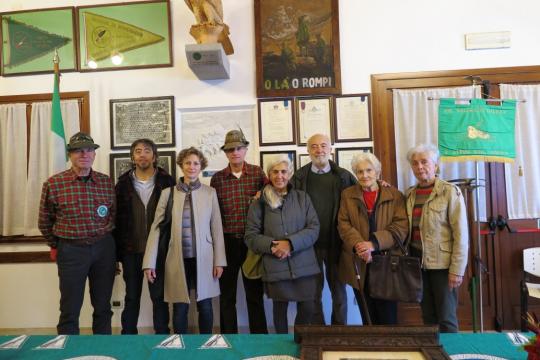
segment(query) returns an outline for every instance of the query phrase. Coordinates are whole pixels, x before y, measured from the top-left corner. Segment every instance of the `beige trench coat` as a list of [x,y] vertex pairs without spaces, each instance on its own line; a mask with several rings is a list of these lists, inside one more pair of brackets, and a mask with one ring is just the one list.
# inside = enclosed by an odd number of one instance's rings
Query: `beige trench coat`
[[[192,192],[192,210],[193,210],[197,260],[197,301],[220,295],[219,279],[213,277],[213,266],[227,266],[220,210],[215,189],[203,184],[200,188]],[[185,198],[185,193],[176,189],[175,186],[173,196],[171,235],[168,251],[165,263],[164,298],[166,302],[175,303],[180,302],[189,303],[189,293],[185,277],[182,247],[182,215]],[[157,256],[160,230],[159,225],[164,218],[170,189],[164,189],[159,200],[156,211],[155,218],[150,231],[143,261],[143,269],[155,269]]]

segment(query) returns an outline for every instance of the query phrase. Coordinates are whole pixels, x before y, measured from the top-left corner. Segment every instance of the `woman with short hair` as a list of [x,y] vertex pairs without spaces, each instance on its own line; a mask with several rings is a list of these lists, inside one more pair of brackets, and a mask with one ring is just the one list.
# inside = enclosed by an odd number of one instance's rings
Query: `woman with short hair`
[[276,155],[271,158],[266,169],[270,183],[264,187],[261,197],[253,202],[249,209],[246,228],[245,241],[249,249],[262,256],[262,279],[267,296],[273,300],[273,315],[274,325],[277,333],[288,333],[287,309],[289,301],[297,301],[297,312],[295,324],[311,324],[313,315],[317,284],[317,276],[320,272],[313,246],[318,237],[319,229],[319,220],[309,197],[304,191],[293,189],[289,182],[293,170],[292,163],[287,155]]
[[[342,281],[352,286],[358,303],[362,303],[362,293],[366,301],[368,314],[362,313],[366,310],[360,307],[364,324],[368,315],[374,325],[389,325],[397,323],[397,302],[374,298],[369,295],[369,277],[372,254],[377,254],[385,250],[395,249],[397,254],[401,254],[397,241],[404,243],[407,237],[408,225],[403,194],[393,187],[383,186],[379,180],[381,172],[381,165],[378,159],[372,153],[358,153],[351,162],[353,173],[358,177],[358,184],[345,189],[342,193],[340,209],[338,213],[338,230],[343,241],[342,252],[339,265],[339,275]],[[355,265],[353,261],[357,262],[360,274],[360,282],[355,276]]]
[[462,283],[468,255],[468,227],[465,203],[459,187],[438,178],[439,160],[439,150],[432,144],[421,144],[410,149],[407,154],[407,158],[418,183],[406,191],[406,204],[410,227],[410,254],[421,258],[423,270],[423,299],[421,303],[422,315],[424,324],[435,324],[439,326],[441,332],[458,332],[457,308],[458,304],[457,289]]
[[[200,150],[190,147],[178,153],[177,162],[184,174],[175,187],[163,190],[148,239],[143,264],[145,274],[149,282],[153,283],[156,279],[157,256],[163,219],[171,219],[171,234],[164,266],[164,300],[173,304],[173,325],[175,333],[187,333],[188,324],[189,290],[195,290],[199,320],[199,333],[211,333],[213,326],[212,298],[220,295],[219,279],[226,264],[224,243],[220,211],[215,189],[201,183],[198,178],[201,171],[207,166],[208,162]],[[172,207],[167,210],[172,190]]]

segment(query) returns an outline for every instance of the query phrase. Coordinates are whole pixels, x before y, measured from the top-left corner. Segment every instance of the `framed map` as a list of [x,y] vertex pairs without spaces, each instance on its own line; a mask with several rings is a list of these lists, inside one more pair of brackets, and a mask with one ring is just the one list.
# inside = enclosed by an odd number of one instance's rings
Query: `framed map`
[[170,4],[168,0],[146,1],[77,7],[77,12],[79,36],[79,71],[94,71],[135,68],[168,67],[172,66],[172,56],[170,10]]
[[126,99],[118,99],[110,100],[111,149],[129,149],[133,141],[142,138],[147,138],[153,141],[159,147],[171,147],[175,145],[174,96],[166,97],[144,98]]
[[60,72],[75,71],[77,67],[76,36],[74,8],[70,7],[57,8],[0,13],[2,46],[1,67],[2,76],[23,75],[29,75],[53,72],[53,59],[56,49],[60,60]]

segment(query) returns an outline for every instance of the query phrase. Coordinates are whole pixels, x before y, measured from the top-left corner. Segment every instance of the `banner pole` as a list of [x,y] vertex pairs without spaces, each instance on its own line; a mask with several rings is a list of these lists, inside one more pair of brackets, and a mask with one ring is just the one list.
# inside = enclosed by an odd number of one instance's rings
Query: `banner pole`
[[477,273],[478,289],[478,309],[480,324],[480,333],[484,333],[483,308],[483,298],[482,273],[483,267],[481,263],[481,250],[480,215],[479,207],[480,201],[480,195],[479,188],[480,190],[479,167],[479,162],[475,161],[476,174],[475,203],[475,214],[476,218],[475,220],[476,228],[477,244],[477,248],[474,255],[476,257],[472,260],[476,263],[474,264],[474,268]]

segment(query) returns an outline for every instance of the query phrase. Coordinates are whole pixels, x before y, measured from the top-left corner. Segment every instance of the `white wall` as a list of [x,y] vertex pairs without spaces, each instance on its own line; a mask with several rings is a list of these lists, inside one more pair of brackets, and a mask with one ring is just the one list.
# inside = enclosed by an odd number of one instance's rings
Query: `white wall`
[[[341,71],[343,93],[370,92],[370,75],[377,73],[536,65],[540,62],[540,29],[537,18],[540,8],[540,3],[533,0],[518,0],[511,2],[499,0],[457,0],[450,2],[426,0],[390,1],[340,0]],[[187,66],[184,51],[184,44],[194,42],[188,33],[193,17],[182,0],[171,0],[173,31],[174,67],[157,69],[63,74],[61,91],[90,91],[91,130],[95,140],[102,146],[96,158],[95,169],[108,173],[109,139],[109,99],[173,95],[179,108],[207,107],[256,104],[253,0],[223,0],[225,19],[231,29],[231,37],[236,53],[229,57],[231,65],[231,80],[199,82]],[[51,264],[0,265],[0,328],[31,327],[55,327],[58,315],[58,283],[55,266]],[[52,75],[0,78],[0,95],[10,95],[52,92]],[[509,49],[464,51],[464,33],[511,30],[513,44]],[[0,12],[39,8],[45,6],[42,0],[2,0],[0,4]],[[47,0],[46,6],[51,7],[108,3],[112,0]],[[151,315],[148,298],[146,294],[140,325],[151,326]],[[86,300],[80,326],[89,327],[91,311]],[[45,247],[1,246],[0,251],[27,251]],[[123,291],[122,281],[118,277],[113,296],[121,299]],[[353,323],[359,320],[351,297],[349,315]],[[116,310],[113,326],[119,326],[119,316]],[[177,137],[178,149],[182,148],[181,137]],[[243,313],[242,325],[246,323]]]

